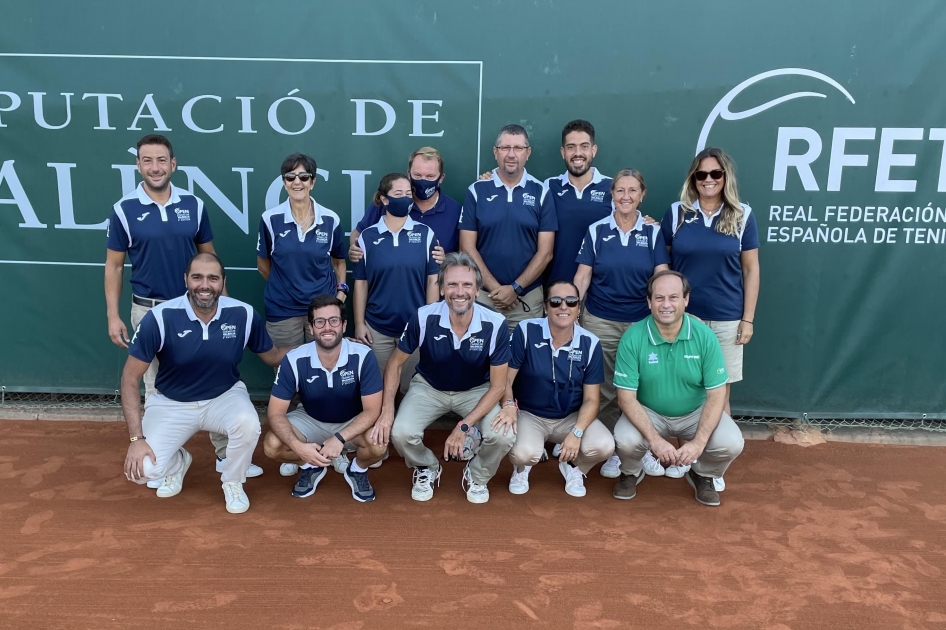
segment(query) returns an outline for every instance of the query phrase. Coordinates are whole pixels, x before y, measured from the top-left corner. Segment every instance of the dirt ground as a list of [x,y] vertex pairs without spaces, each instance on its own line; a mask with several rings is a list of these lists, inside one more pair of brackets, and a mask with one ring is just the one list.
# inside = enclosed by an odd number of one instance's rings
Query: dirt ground
[[[252,506],[244,515],[227,514],[207,434],[198,434],[188,445],[195,458],[180,496],[158,500],[153,491],[126,481],[121,472],[127,437],[122,423],[0,422],[0,628],[228,628],[356,630],[374,628],[576,628],[912,629],[946,628],[946,458],[939,448],[830,443],[808,448],[752,440],[727,475],[721,508],[702,507],[684,480],[646,478],[632,502],[611,499],[612,481],[591,472],[585,499],[568,497],[556,465],[543,464],[533,469],[529,494],[515,497],[506,490],[511,466],[505,462],[492,484],[489,504],[469,505],[460,489],[461,464],[449,463],[432,502],[410,500],[411,473],[396,455],[370,474],[379,499],[371,504],[355,503],[342,477],[331,471],[312,498],[291,498],[292,479],[279,477],[276,465],[258,452],[255,460],[267,473],[245,484]],[[446,434],[437,432],[429,438],[441,444]]]

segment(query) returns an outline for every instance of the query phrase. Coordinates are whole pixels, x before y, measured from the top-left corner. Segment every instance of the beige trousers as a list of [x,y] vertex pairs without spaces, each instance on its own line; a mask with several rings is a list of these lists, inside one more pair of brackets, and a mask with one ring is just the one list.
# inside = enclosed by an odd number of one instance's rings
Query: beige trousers
[[601,345],[604,371],[604,382],[600,385],[601,405],[598,418],[609,430],[613,431],[618,418],[621,414],[617,399],[616,390],[613,384],[617,349],[622,335],[631,327],[633,323],[608,320],[596,316],[585,310],[582,316],[581,325],[598,337]]
[[[571,432],[578,418],[577,411],[562,419],[550,419],[537,416],[525,411],[521,411],[518,419],[516,441],[510,453],[510,461],[517,466],[532,466],[538,463],[548,440],[560,445]],[[597,418],[585,430],[580,443],[579,453],[574,463],[579,470],[586,475],[596,464],[609,458],[614,452],[614,441],[610,431]]]

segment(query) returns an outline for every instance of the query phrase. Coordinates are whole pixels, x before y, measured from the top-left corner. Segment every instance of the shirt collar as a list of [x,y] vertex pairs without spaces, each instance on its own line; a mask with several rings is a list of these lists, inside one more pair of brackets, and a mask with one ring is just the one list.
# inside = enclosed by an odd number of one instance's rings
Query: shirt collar
[[[289,199],[288,199],[279,206],[283,209],[285,224],[291,224],[296,223],[291,207]],[[320,205],[310,196],[309,198],[314,209],[315,218],[314,216],[313,226],[321,224],[323,221],[323,216]]]
[[[188,317],[192,321],[199,321],[203,326],[203,322],[198,317],[194,311],[188,295],[186,293],[183,297],[185,311]],[[216,312],[207,325],[219,319],[221,314],[221,305],[219,299],[218,299]]]
[[313,351],[310,355],[310,366],[314,369],[320,369],[327,374],[332,374],[341,367],[347,365],[351,351],[350,342],[343,337],[340,347],[340,351],[336,363],[331,370],[325,368],[322,364],[319,358],[316,343],[315,341],[310,342],[313,346]]
[[[382,216],[378,223],[374,225],[380,233],[392,232],[387,226],[384,220],[384,212],[382,207]],[[410,231],[415,228],[416,222],[408,215],[404,224],[401,231],[406,230]]]
[[[472,319],[469,327],[465,335],[460,340],[479,332],[482,330],[482,312],[483,306],[474,301],[472,312]],[[450,310],[445,300],[440,302],[439,317],[439,326],[451,332],[456,337],[452,329],[449,318]]]
[[[658,331],[652,315],[649,315],[645,321],[647,328],[649,339],[651,345],[669,344],[670,343],[661,336]],[[681,329],[675,341],[682,339],[690,340],[692,335],[692,329],[691,316],[685,313]]]
[[548,316],[539,320],[539,325],[542,331],[543,339],[547,340],[550,348],[553,348],[553,355],[557,356],[559,351],[566,350],[571,351],[580,340],[579,329],[577,321],[573,324],[573,333],[569,343],[558,348],[554,348],[552,341],[552,337],[548,320]]
[[[142,205],[151,205],[149,204],[160,205],[145,193],[143,182],[139,184],[136,189],[137,198]],[[171,193],[168,201],[165,206],[176,204],[181,202],[180,195],[181,190],[170,183],[170,191]]]
[[[617,212],[614,206],[614,202],[612,200],[612,212],[609,216],[609,221],[608,225],[611,230],[619,230],[615,218],[615,213]],[[643,231],[644,226],[645,224],[642,213],[638,210],[638,217],[636,222],[631,231]]]
[[[591,181],[589,185],[597,184],[604,180],[605,176],[600,173],[594,166],[591,170],[593,174]],[[570,180],[568,170],[562,174],[558,178],[562,183],[563,186],[568,185],[578,190]]]
[[[497,188],[500,187],[504,187],[505,185],[499,177],[498,174],[498,167],[492,170],[492,180]],[[514,189],[518,187],[524,187],[527,182],[529,178],[529,175],[525,168],[523,172],[521,179],[510,189]]]

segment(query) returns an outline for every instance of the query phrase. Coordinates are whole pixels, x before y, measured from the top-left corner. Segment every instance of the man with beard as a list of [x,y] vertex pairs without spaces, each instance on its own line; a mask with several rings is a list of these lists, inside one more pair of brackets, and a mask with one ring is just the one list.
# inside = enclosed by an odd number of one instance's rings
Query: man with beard
[[[343,473],[355,500],[361,502],[373,501],[376,496],[367,476],[368,468],[383,458],[386,448],[369,442],[368,433],[380,415],[382,400],[382,379],[375,356],[369,347],[343,339],[346,322],[343,302],[331,295],[319,295],[309,304],[307,318],[314,341],[290,351],[281,362],[272,392],[267,413],[271,429],[264,439],[264,451],[267,456],[280,462],[298,464],[301,469],[291,495],[300,498],[311,496],[335,459],[350,444],[357,448],[356,455]],[[302,406],[287,413],[290,401],[298,392]]]
[[[242,513],[249,509],[249,501],[243,489],[247,468],[261,432],[258,415],[239,376],[237,367],[247,347],[269,365],[276,367],[289,349],[274,347],[259,315],[247,304],[221,295],[225,286],[225,269],[215,254],[205,252],[195,255],[187,265],[185,273],[186,295],[159,304],[143,317],[132,338],[121,384],[122,406],[131,442],[125,459],[124,472],[129,480],[140,483],[164,478],[157,495],[163,498],[177,495],[182,489],[183,478],[193,459],[182,445],[199,430],[213,431],[227,436],[229,452],[221,476],[227,512]],[[156,357],[159,362],[155,392],[148,398],[143,419],[139,407],[140,380]]]
[[561,155],[566,165],[566,172],[557,177],[548,178],[545,183],[554,206],[558,224],[558,232],[555,239],[552,262],[547,271],[546,286],[561,280],[572,281],[577,269],[576,257],[581,247],[583,237],[591,224],[608,216],[612,212],[610,190],[611,178],[603,175],[592,165],[598,148],[595,142],[595,129],[590,122],[578,119],[566,124],[562,132]]
[[[109,336],[116,345],[127,349],[128,338],[127,329],[119,314],[123,272],[126,253],[131,263],[131,283],[132,290],[131,323],[134,330],[148,311],[162,302],[179,297],[185,287],[181,280],[189,260],[198,252],[214,253],[213,238],[209,217],[200,198],[172,185],[169,178],[176,169],[176,159],[170,142],[162,135],[153,134],[142,137],[137,144],[137,166],[143,181],[138,187],[115,204],[110,216],[107,233],[105,273],[105,291]],[[210,433],[218,458],[217,469],[221,472],[227,455],[226,435]],[[144,375],[146,399],[154,393],[158,362],[154,361]],[[264,471],[250,462],[246,476],[257,477]],[[158,488],[161,480],[155,480],[148,487]]]
[[[466,438],[474,425],[484,437],[479,452],[466,464],[461,485],[471,503],[486,503],[489,498],[487,484],[515,442],[514,419],[498,421],[499,402],[504,391],[510,354],[506,322],[501,315],[474,301],[482,285],[482,276],[474,260],[465,253],[449,253],[440,267],[438,281],[443,301],[421,307],[408,323],[385,369],[383,406],[380,418],[370,434],[373,444],[386,445],[390,439],[409,467],[414,468],[412,498],[418,502],[432,499],[434,482],[439,482],[441,467],[437,457],[423,442],[424,429],[447,412],[455,412],[463,418],[449,435],[443,453],[444,460],[462,458]],[[415,375],[395,417],[395,395],[398,390],[403,364],[419,346],[420,356]]]
[[552,256],[556,232],[559,228],[547,187],[526,172],[525,165],[531,153],[527,131],[522,126],[511,124],[502,128],[497,138],[493,151],[498,166],[489,180],[479,180],[470,186],[466,195],[460,220],[460,250],[472,257],[482,273],[483,287],[479,294],[479,301],[497,309],[506,316],[511,333],[516,324],[525,319],[541,315],[542,297],[541,277]]

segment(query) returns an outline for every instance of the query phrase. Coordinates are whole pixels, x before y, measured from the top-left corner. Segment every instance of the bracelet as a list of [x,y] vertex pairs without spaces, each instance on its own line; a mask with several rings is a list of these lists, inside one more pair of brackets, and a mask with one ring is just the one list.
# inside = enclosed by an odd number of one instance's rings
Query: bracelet
[[743,319],[739,320],[742,322],[749,323],[750,325],[754,325],[755,324],[751,321]]
[[140,440],[146,440],[146,437],[143,435],[139,436],[130,437],[128,442],[134,442]]
[[517,401],[514,399],[508,399],[504,401],[503,401],[501,405],[501,408],[505,408],[511,406],[516,406],[518,409]]
[[346,442],[345,438],[338,432],[335,432],[334,437],[338,440],[344,445]]

